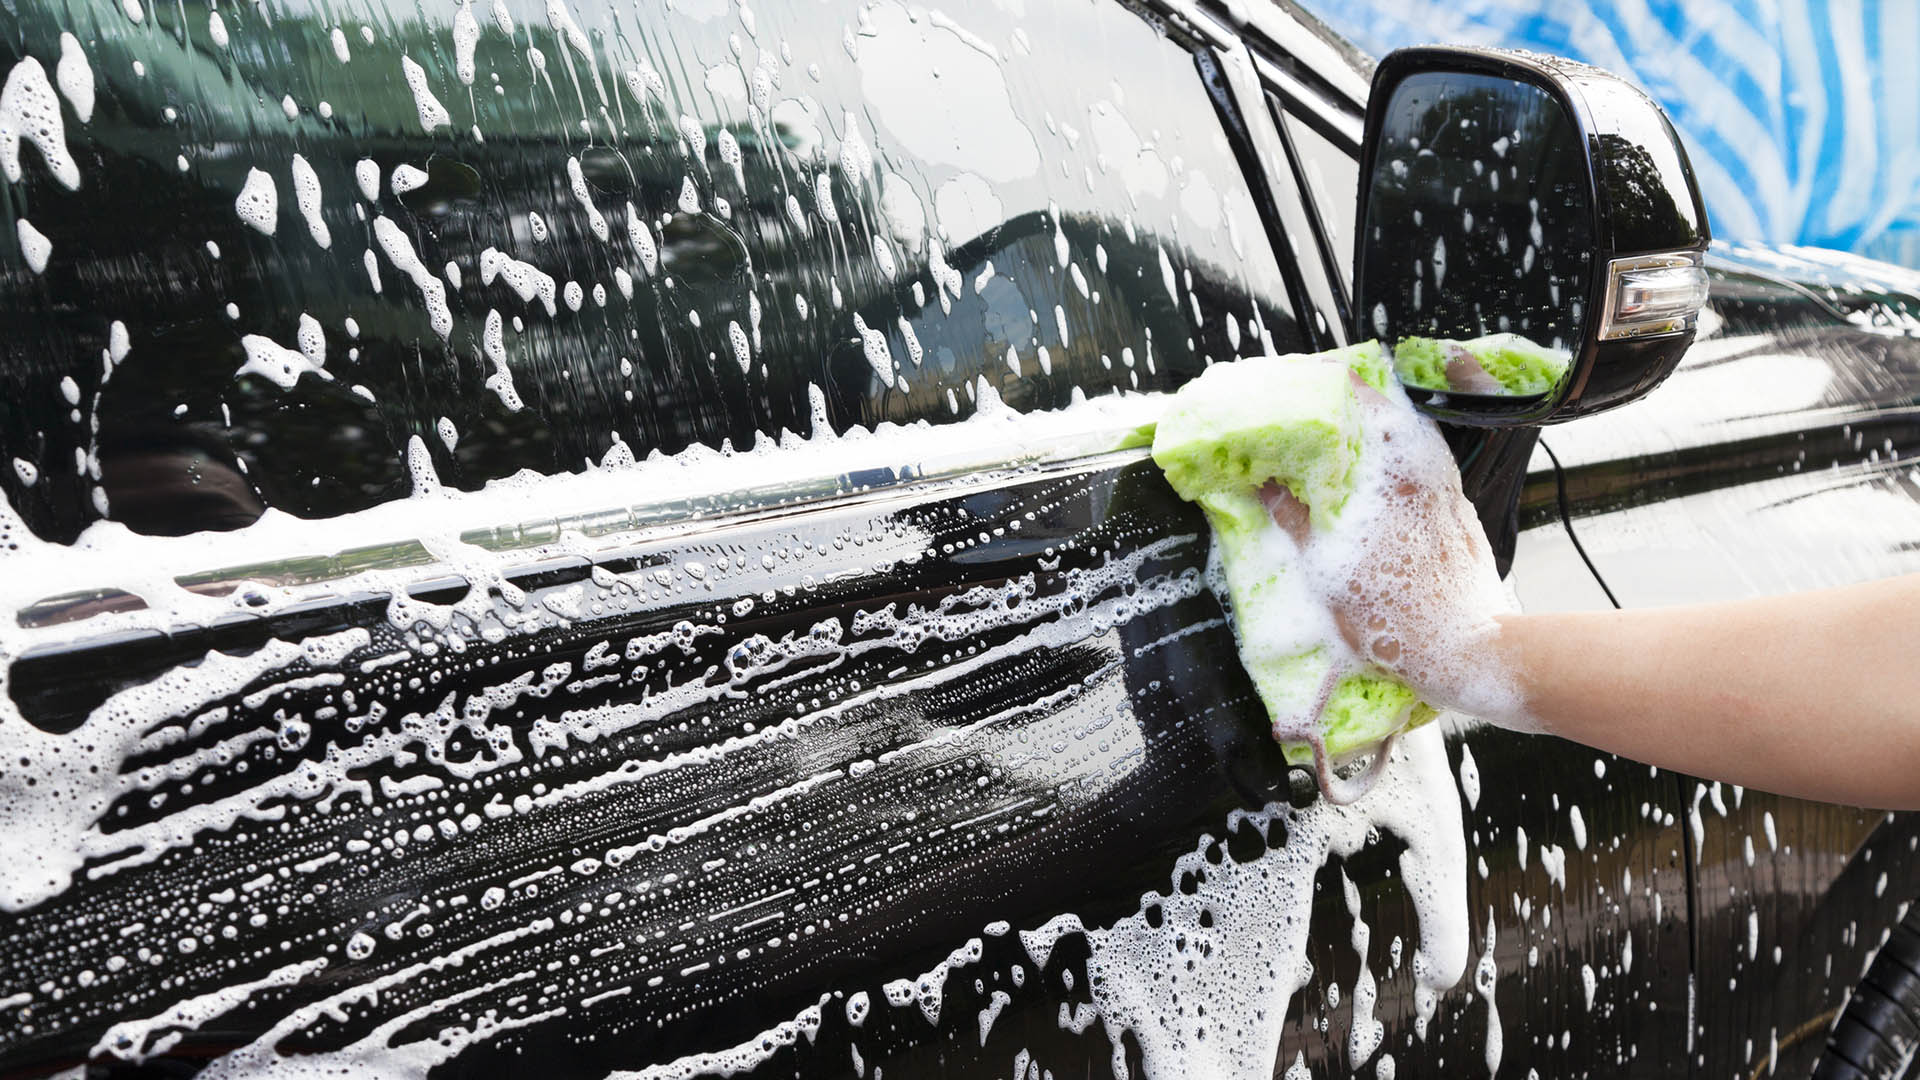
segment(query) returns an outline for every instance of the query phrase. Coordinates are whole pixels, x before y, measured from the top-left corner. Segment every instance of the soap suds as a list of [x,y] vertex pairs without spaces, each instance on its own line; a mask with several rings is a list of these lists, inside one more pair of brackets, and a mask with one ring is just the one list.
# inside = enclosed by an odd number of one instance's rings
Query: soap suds
[[90,122],[96,101],[96,89],[91,65],[83,48],[77,38],[70,32],[62,32],[61,37],[61,55],[56,65],[55,81],[73,108],[77,118],[82,124]]
[[245,182],[235,201],[235,210],[241,220],[266,236],[274,235],[277,225],[278,203],[277,188],[273,179],[268,173],[256,168],[249,168]]
[[480,34],[480,29],[473,11],[473,0],[463,0],[454,18],[452,34],[455,47],[456,73],[461,82],[469,86],[473,85],[477,72],[474,56],[475,50]]
[[247,334],[240,339],[247,359],[235,373],[236,377],[252,374],[261,376],[285,389],[292,389],[302,375],[312,374],[329,381],[331,377],[306,351],[288,348],[263,335]]
[[450,335],[453,322],[444,285],[419,258],[405,232],[390,219],[383,215],[374,220],[375,236],[392,265],[411,279],[420,291],[427,308],[432,328],[443,340]]
[[505,283],[524,302],[530,302],[537,297],[550,317],[558,311],[558,284],[554,278],[530,263],[513,258],[491,247],[482,250],[480,261],[482,285],[492,285],[497,278]]
[[362,196],[369,203],[377,202],[379,198],[381,175],[380,166],[373,159],[362,159],[356,162],[354,169],[355,178]]
[[1475,971],[1475,988],[1485,1003],[1487,1028],[1484,1045],[1484,1055],[1489,1075],[1497,1075],[1503,1054],[1503,1032],[1495,997],[1498,969],[1494,956],[1497,934],[1492,909],[1488,908],[1487,926],[1483,950]]
[[308,227],[309,233],[316,244],[323,249],[330,248],[331,242],[330,231],[321,214],[322,192],[318,175],[305,157],[297,153],[292,156],[291,169],[297,207]]
[[[703,371],[732,383],[732,362],[785,355],[777,332],[811,301],[836,337],[859,306],[873,325],[855,324],[863,346],[876,334],[891,378],[896,331],[915,394],[945,393],[955,413],[975,409],[973,418],[946,426],[882,424],[835,433],[824,390],[798,382],[778,391],[799,398],[797,426],[807,434],[769,431],[720,450],[697,447],[675,456],[610,446],[599,435],[598,462],[564,462],[586,473],[535,478],[528,474],[492,481],[481,492],[457,488],[479,483],[474,473],[440,484],[433,461],[450,462],[448,450],[474,452],[486,427],[504,420],[488,393],[508,411],[524,408],[512,380],[518,364],[536,409],[566,400],[571,388],[555,380],[575,358],[558,360],[535,333],[521,338],[522,321],[555,314],[556,279],[506,254],[525,242],[504,229],[465,248],[464,232],[450,240],[427,220],[390,206],[378,213],[383,190],[418,190],[413,166],[395,167],[390,189],[373,159],[312,162],[293,154],[288,173],[275,160],[258,159],[273,206],[249,211],[235,205],[246,225],[271,235],[279,207],[274,179],[291,182],[294,207],[319,247],[330,248],[328,222],[365,230],[336,255],[380,290],[382,258],[414,285],[395,284],[382,302],[363,293],[311,300],[297,324],[236,293],[227,307],[227,367],[254,380],[241,396],[296,409],[307,396],[336,396],[355,408],[380,387],[381,411],[392,417],[409,392],[368,365],[392,361],[382,344],[413,338],[429,318],[444,338],[452,324],[446,294],[427,266],[445,264],[445,287],[462,290],[457,266],[481,280],[468,280],[459,330],[459,378],[477,399],[424,414],[391,436],[406,439],[417,496],[331,519],[301,520],[281,508],[218,536],[127,537],[124,526],[104,523],[69,548],[31,544],[5,557],[9,601],[102,581],[127,587],[151,606],[97,615],[88,628],[169,631],[176,624],[212,623],[239,610],[271,617],[329,593],[397,597],[366,629],[335,642],[273,643],[246,656],[218,655],[112,698],[80,719],[83,735],[67,738],[12,722],[23,755],[35,758],[30,769],[11,760],[0,771],[0,901],[45,931],[57,912],[71,912],[105,897],[122,906],[94,925],[111,931],[97,956],[47,956],[48,980],[60,980],[67,1005],[49,990],[32,996],[43,1030],[55,1030],[69,1015],[110,1015],[136,1056],[194,1047],[193,1031],[248,1036],[273,1029],[259,1042],[210,1067],[209,1076],[262,1068],[367,1075],[422,1073],[454,1056],[518,1028],[606,1003],[646,1016],[661,996],[645,992],[654,986],[723,986],[734,950],[770,951],[780,933],[865,900],[809,899],[810,910],[777,897],[748,848],[720,841],[733,821],[766,820],[783,802],[853,784],[830,768],[772,792],[749,792],[709,813],[675,816],[686,800],[640,837],[639,854],[618,847],[550,857],[531,828],[485,830],[516,817],[556,809],[584,811],[605,794],[662,787],[676,777],[786,762],[798,732],[856,714],[903,692],[864,672],[852,690],[834,668],[883,646],[955,669],[927,686],[986,671],[985,661],[1048,657],[1099,642],[1136,615],[1192,599],[1202,590],[1198,575],[1163,567],[1190,563],[1204,540],[1178,536],[1145,551],[1075,552],[1094,561],[1062,569],[1059,551],[1039,561],[1047,569],[940,599],[934,607],[909,598],[852,612],[770,642],[747,625],[738,603],[761,603],[762,613],[848,567],[821,557],[802,538],[735,545],[724,551],[686,549],[672,563],[618,572],[599,565],[576,587],[521,592],[502,570],[525,561],[531,548],[497,553],[466,538],[497,526],[509,505],[514,520],[574,522],[607,508],[662,504],[685,497],[717,508],[715,518],[824,478],[859,475],[859,484],[891,484],[893,475],[953,484],[960,470],[1051,463],[1113,446],[1110,436],[1152,418],[1153,402],[1118,396],[1022,416],[999,399],[996,379],[952,379],[935,385],[935,372],[952,366],[921,330],[885,311],[883,320],[866,282],[842,275],[846,306],[789,289],[777,266],[757,268],[744,309],[703,305],[710,345]],[[1124,722],[1092,732],[1039,730],[1058,739],[1001,739],[993,723],[963,735],[977,740],[995,783],[978,796],[971,787],[957,789],[955,804],[981,798],[980,813],[995,812],[968,844],[995,843],[998,829],[1037,829],[1057,805],[989,801],[1010,785],[1069,777],[1061,798],[1082,798],[1109,777],[1124,777],[1143,755],[1140,733]],[[452,50],[443,39],[430,44],[429,68],[403,57],[403,72],[426,130],[452,126],[428,82],[456,73],[470,87],[478,76],[476,59],[498,66],[512,91],[514,72],[525,73],[505,4],[492,5],[506,40],[479,49],[472,4],[441,12],[442,27],[452,15]],[[567,281],[565,295],[573,308],[585,292],[599,300],[608,274],[622,293],[632,295],[630,268],[650,297],[670,294],[654,237],[672,237],[688,223],[628,211],[632,253],[616,243],[609,259],[568,265],[558,246],[525,249]],[[734,901],[764,903],[711,931],[728,937],[727,953],[676,958],[629,959],[642,951],[607,928],[612,920],[650,918],[681,904],[692,888],[729,901],[703,909],[720,912]],[[679,626],[601,643],[598,652],[529,662],[527,670],[477,671],[483,655],[494,664],[510,649],[486,650],[502,641],[532,644],[592,626],[600,611],[708,605],[712,590],[725,596]],[[844,530],[862,569],[913,564],[940,544],[980,545],[968,528],[937,536],[912,520],[877,517]],[[481,866],[479,879],[444,881],[423,873],[401,888],[404,898],[314,896],[341,883],[388,880],[402,857],[421,858],[503,840],[511,849]],[[361,569],[331,553],[368,543],[420,544],[434,569],[468,577],[472,596],[458,605],[415,602],[404,593],[428,568]],[[849,118],[841,165],[862,192],[841,188],[846,220],[873,222],[874,165],[901,161],[883,122],[860,110]],[[306,558],[332,581],[250,583],[232,597],[184,591],[162,568],[177,570],[190,553],[195,569]],[[360,27],[350,12],[334,12],[317,27],[331,39],[336,61],[349,64],[348,35],[363,41],[362,71],[333,71],[322,44],[313,60],[346,82],[386,84],[397,47],[386,22]],[[763,156],[784,153],[748,122],[760,115],[708,127],[733,183],[761,182]],[[914,232],[926,242],[921,205],[879,184],[891,255],[904,282],[916,263]],[[588,188],[579,169],[568,169],[578,208],[564,196],[539,204],[561,240],[592,230],[596,197],[623,199],[616,184]],[[739,703],[784,701],[802,675],[826,687],[827,704],[795,699],[790,715],[756,716],[743,734],[736,726],[706,738],[696,729],[693,750],[671,742],[712,719],[717,729],[737,723]],[[272,26],[244,4],[211,14],[206,26],[216,39],[230,28],[237,58],[270,44]],[[330,109],[299,85],[292,96],[261,95],[255,122],[277,122],[275,103],[301,124],[274,130],[322,129]],[[134,1002],[105,973],[113,962],[136,972],[147,956],[165,957],[166,987]],[[194,174],[215,192],[232,190],[248,162],[194,149]],[[585,905],[567,913],[575,921],[518,919],[511,914],[539,894],[550,899],[577,888]],[[1106,695],[1093,712],[1125,721],[1129,695],[1109,668],[1075,693]],[[565,524],[538,555],[571,558],[602,541]],[[637,377],[624,356],[621,376],[630,392],[655,393],[653,357],[634,344],[620,344],[643,367]],[[563,5],[548,18],[577,50],[560,71],[595,60]],[[589,137],[576,145],[600,144],[603,120],[609,134],[646,126],[631,110],[590,119]],[[945,1019],[1005,1040],[1010,1019],[993,1010]],[[798,83],[801,67],[779,68],[769,40],[751,82],[755,101],[765,102],[761,70]],[[140,316],[141,355],[163,360],[165,328]],[[894,856],[879,842],[876,874],[904,869],[934,840],[915,836],[921,851]],[[965,278],[948,266],[932,278],[942,304],[961,296]],[[223,236],[226,272],[245,274],[250,246]],[[885,784],[904,764],[866,759],[862,784]],[[794,173],[794,192],[827,169],[832,145]],[[749,1039],[715,1063],[760,1060],[766,1038]],[[681,857],[692,865],[678,884],[662,886],[656,867]],[[914,979],[911,1009],[939,1013],[939,986],[925,992]],[[602,679],[624,680],[618,706],[590,701]],[[444,704],[440,694],[408,705],[411,689],[449,678]],[[128,333],[116,323],[108,350],[115,364],[128,357]],[[14,460],[22,478],[70,463]],[[75,405],[100,396],[86,372],[74,387]],[[343,88],[336,94],[342,124],[357,118],[356,104]],[[597,947],[626,944],[620,963],[597,964]],[[723,633],[726,648],[694,665],[695,651]],[[191,418],[212,423],[228,408],[193,404]],[[535,965],[565,960],[554,991]],[[1085,1030],[1095,1013],[1078,1005],[1063,1023]],[[389,165],[425,154],[371,147]],[[1064,340],[1040,359],[1068,371]],[[868,844],[858,822],[837,828],[849,843]],[[989,188],[986,227],[1000,224],[1001,211]],[[552,416],[504,418],[529,431]],[[292,236],[290,254],[326,260]],[[59,85],[82,117],[63,62]],[[326,1046],[307,1059],[296,1047],[318,1037]],[[0,525],[32,540],[0,506]],[[945,1010],[959,1010],[954,982],[946,983]],[[795,1018],[799,1041],[812,1037],[806,1015]],[[207,267],[197,235],[188,246],[197,265]],[[1023,523],[1017,515],[994,524],[1014,534]],[[1054,325],[1064,339],[1068,313],[1056,308]],[[761,346],[760,304],[767,304],[767,343]],[[1016,967],[1013,987],[1041,974]],[[709,184],[700,196],[725,215]],[[963,35],[950,19],[934,35]],[[239,471],[262,460],[242,450]],[[617,765],[596,763],[617,744]],[[600,159],[583,158],[596,184]],[[1076,329],[1083,352],[1095,331]],[[766,918],[750,935],[735,926]],[[116,806],[133,808],[127,821],[114,817]],[[487,910],[483,931],[467,919]],[[20,777],[31,776],[40,787],[27,793]],[[751,13],[737,9],[751,39]],[[102,54],[116,72],[126,61]],[[501,246],[477,258],[486,240]]]
[[[1429,724],[1400,739],[1390,763],[1370,792],[1345,808],[1321,800],[1302,810],[1279,808],[1231,815],[1229,827],[1268,830],[1274,821],[1285,822],[1287,840],[1250,863],[1205,858],[1212,836],[1176,863],[1172,889],[1146,898],[1141,911],[1106,929],[1086,932],[1093,953],[1087,964],[1094,998],[1113,1040],[1115,1073],[1126,1076],[1121,1034],[1129,1031],[1139,1042],[1147,1076],[1206,1076],[1234,1080],[1263,1080],[1273,1075],[1288,1003],[1311,975],[1306,953],[1316,872],[1330,855],[1352,856],[1381,828],[1407,842],[1399,866],[1422,931],[1414,958],[1416,1025],[1423,1033],[1437,1006],[1438,992],[1457,983],[1465,969],[1468,943],[1464,844],[1458,801],[1438,724]],[[1193,892],[1179,886],[1184,874],[1199,880]],[[1366,1027],[1356,1045],[1378,1044]],[[1205,1005],[1204,1016],[1182,1003]]]
[[42,233],[24,216],[16,221],[16,234],[24,258],[29,268],[36,274],[43,273],[48,263],[52,248],[51,240]]
[[24,139],[36,147],[47,167],[57,181],[70,190],[78,190],[81,180],[79,169],[66,144],[64,122],[59,101],[40,63],[34,57],[24,57],[13,67],[0,91],[0,169],[9,181],[18,182],[24,177],[19,143]]
[[570,156],[567,161],[567,170],[571,192],[587,216],[590,229],[598,240],[605,242],[610,238],[609,226],[603,214],[594,204],[578,158]]
[[[1328,543],[1315,542],[1307,568],[1324,597],[1352,594],[1346,605],[1357,625],[1390,625],[1398,639],[1377,639],[1365,646],[1384,659],[1389,648],[1396,669],[1410,684],[1441,694],[1444,701],[1478,717],[1513,726],[1527,726],[1514,676],[1500,665],[1488,646],[1495,617],[1513,609],[1471,505],[1457,497],[1460,476],[1436,424],[1414,411],[1401,390],[1390,382],[1386,396],[1362,395],[1365,447],[1357,461],[1353,492]],[[1409,594],[1430,598],[1417,609],[1406,609],[1400,598]],[[1413,649],[1414,642],[1446,643],[1445,647],[1429,650]],[[1428,503],[1427,492],[1443,494]]]
[[414,98],[419,122],[423,130],[429,134],[437,127],[451,125],[450,113],[433,93],[428,83],[424,69],[408,55],[401,59],[404,78]]
[[425,171],[409,163],[401,163],[392,170],[389,179],[390,188],[396,196],[424,187],[429,178]]

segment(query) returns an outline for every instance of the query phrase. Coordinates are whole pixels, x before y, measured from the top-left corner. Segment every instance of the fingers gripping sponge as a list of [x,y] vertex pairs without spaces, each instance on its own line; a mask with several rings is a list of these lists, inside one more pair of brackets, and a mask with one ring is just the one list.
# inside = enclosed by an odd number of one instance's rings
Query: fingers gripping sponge
[[1179,495],[1202,506],[1214,533],[1231,604],[1241,660],[1253,679],[1289,761],[1309,764],[1318,693],[1337,666],[1342,671],[1318,716],[1318,733],[1335,760],[1372,747],[1401,728],[1436,715],[1409,688],[1385,673],[1354,665],[1323,602],[1315,595],[1292,539],[1275,525],[1256,492],[1269,478],[1279,481],[1307,506],[1313,543],[1337,542],[1341,510],[1352,492],[1362,446],[1362,416],[1349,370],[1378,388],[1389,378],[1386,356],[1377,344],[1369,343],[1321,355],[1247,359],[1213,367],[1178,391],[1155,433],[1152,454]]

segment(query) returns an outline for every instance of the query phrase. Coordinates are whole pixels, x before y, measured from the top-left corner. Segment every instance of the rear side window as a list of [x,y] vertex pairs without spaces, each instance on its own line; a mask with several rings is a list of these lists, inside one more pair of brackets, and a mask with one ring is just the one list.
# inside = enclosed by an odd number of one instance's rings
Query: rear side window
[[117,5],[24,8],[6,47],[10,96],[57,118],[23,142],[0,247],[0,487],[36,534],[65,541],[102,516],[146,534],[241,528],[270,509],[305,518],[336,516],[407,495],[428,463],[442,484],[468,489],[526,470],[545,475],[700,445],[743,448],[787,431],[967,418],[990,393],[1020,411],[1065,407],[1077,395],[1171,389],[1212,361],[1300,342],[1267,236],[1186,44],[1121,5],[980,5],[955,16],[895,3],[494,3],[379,17],[223,8],[218,26],[198,10],[151,4],[136,23]]
[[1283,106],[1277,110],[1298,159],[1305,186],[1313,203],[1317,218],[1325,234],[1328,249],[1343,285],[1350,290],[1354,247],[1354,220],[1357,212],[1358,160],[1352,150],[1337,143],[1303,114]]

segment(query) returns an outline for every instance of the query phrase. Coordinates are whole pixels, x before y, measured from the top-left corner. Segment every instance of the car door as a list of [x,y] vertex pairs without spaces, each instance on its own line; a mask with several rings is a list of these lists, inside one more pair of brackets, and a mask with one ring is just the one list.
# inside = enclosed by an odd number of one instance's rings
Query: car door
[[[1099,1020],[1101,929],[1123,924],[1164,950],[1213,917],[1207,870],[1230,852],[1245,885],[1291,859],[1277,809],[1288,783],[1210,591],[1201,519],[1164,487],[1134,437],[1159,392],[1234,356],[1322,345],[1217,79],[1219,28],[1120,5],[939,14],[897,5],[463,6],[434,12],[124,5],[18,15],[7,84],[35,112],[13,197],[4,339],[7,604],[0,1055],[10,1071],[425,1074],[982,1073],[1136,1069],[1149,1048]],[[1222,932],[1219,951],[1245,973],[1268,943]],[[1274,1038],[1197,1026],[1231,1059]]]
[[[1448,754],[1458,777],[1467,847],[1472,982],[1444,1000],[1437,1020],[1422,1037],[1411,982],[1394,961],[1394,943],[1412,941],[1418,927],[1403,895],[1386,884],[1391,848],[1324,871],[1315,912],[1313,981],[1296,999],[1300,1022],[1289,1025],[1282,1057],[1320,1075],[1360,1069],[1366,1019],[1352,1000],[1384,967],[1373,1012],[1386,1031],[1380,1043],[1406,1076],[1455,1074],[1668,1076],[1690,1048],[1687,1031],[1692,998],[1685,804],[1671,779],[1634,763],[1556,739],[1469,724],[1448,731]],[[1293,5],[1280,5],[1247,27],[1256,67],[1326,272],[1341,305],[1350,286],[1357,162],[1367,86],[1365,59]],[[1610,602],[1560,515],[1560,475],[1551,449],[1565,430],[1584,431],[1597,445],[1607,442],[1607,417],[1549,429],[1529,457],[1467,477],[1488,489],[1478,501],[1493,534],[1509,512],[1515,529],[1508,580],[1527,611],[1591,610]],[[1488,446],[1457,432],[1465,456]]]

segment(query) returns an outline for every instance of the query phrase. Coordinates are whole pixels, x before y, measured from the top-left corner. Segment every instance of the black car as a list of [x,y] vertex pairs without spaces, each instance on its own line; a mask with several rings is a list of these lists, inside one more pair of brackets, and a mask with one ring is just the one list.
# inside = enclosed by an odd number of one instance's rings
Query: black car
[[1594,1076],[1911,1075],[1920,1033],[1920,831],[1912,817],[1783,800],[1448,716],[1407,736],[1379,786],[1354,808],[1330,806],[1272,740],[1209,576],[1206,526],[1149,462],[1141,432],[1169,393],[1213,363],[1329,348],[1442,320],[1563,343],[1572,372],[1548,394],[1513,399],[1410,390],[1442,422],[1517,597],[1529,610],[1676,603],[1875,578],[1920,565],[1920,275],[1827,253],[1714,247],[1677,139],[1650,102],[1599,71],[1548,58],[1480,50],[1413,49],[1375,66],[1291,4],[1006,0],[936,10],[894,2],[514,0],[423,6],[88,2],[0,8],[0,160],[9,222],[0,270],[0,1074],[398,1076]]

